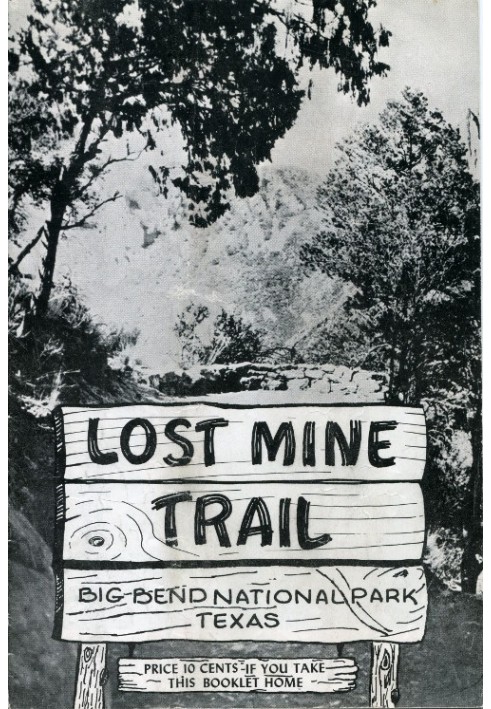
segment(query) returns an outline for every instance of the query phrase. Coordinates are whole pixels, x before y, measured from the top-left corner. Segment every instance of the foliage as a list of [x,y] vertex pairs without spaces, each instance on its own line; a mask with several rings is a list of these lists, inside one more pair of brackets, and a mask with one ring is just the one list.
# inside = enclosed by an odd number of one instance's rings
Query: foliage
[[425,563],[432,573],[451,590],[457,591],[461,591],[460,570],[462,561],[463,549],[462,536],[458,527],[450,528],[438,527],[429,532],[426,545]]
[[202,336],[200,337],[198,333],[199,326],[209,318],[209,309],[205,306],[195,306],[190,303],[178,317],[174,327],[174,331],[178,337],[181,345],[182,359],[182,364],[184,368],[190,367],[197,363],[205,362],[205,346],[202,341]]
[[222,311],[215,320],[212,342],[207,353],[208,362],[217,364],[236,363],[247,361],[254,361],[261,351],[263,333],[255,329],[238,316]]
[[[303,62],[322,68],[332,67],[340,76],[340,89],[357,97],[359,104],[369,101],[368,81],[372,76],[384,74],[389,67],[377,60],[378,46],[387,46],[390,32],[374,29],[367,16],[375,0],[312,1],[312,18],[306,17],[302,4],[293,12],[273,0],[228,0],[139,0],[33,0],[34,11],[28,18],[28,26],[13,35],[10,53],[13,128],[11,132],[13,233],[18,230],[25,199],[48,202],[50,213],[45,229],[27,244],[47,240],[38,310],[42,317],[46,312],[53,279],[59,234],[86,224],[104,204],[119,197],[117,193],[102,201],[97,188],[101,178],[113,163],[138,157],[128,149],[117,158],[107,152],[115,140],[136,132],[142,136],[142,146],[160,153],[150,170],[164,195],[171,172],[155,135],[170,124],[179,125],[188,162],[171,181],[187,195],[192,223],[202,227],[214,221],[228,208],[230,190],[243,198],[258,191],[257,163],[269,158],[275,142],[294,124],[304,93],[297,80]],[[25,255],[24,249],[11,265],[14,273]]]
[[[302,250],[306,266],[351,283],[356,289],[347,302],[345,327],[349,324],[353,331],[352,354],[359,348],[359,361],[354,364],[385,369],[389,374],[389,400],[424,403],[429,426],[429,467],[424,481],[432,504],[428,510],[429,519],[453,523],[456,513],[467,529],[478,525],[481,512],[475,493],[480,484],[480,258],[479,187],[470,173],[466,148],[457,129],[448,124],[439,111],[429,109],[427,99],[420,93],[406,88],[401,100],[389,102],[377,123],[358,130],[338,147],[342,154],[318,195],[321,209],[325,210],[325,229]],[[454,430],[464,430],[471,439],[472,455],[463,484],[464,495],[454,496],[448,489]]]
[[226,313],[224,309],[210,322],[210,310],[205,306],[197,306],[189,305],[179,316],[174,329],[181,342],[183,367],[190,367],[196,364],[232,364],[255,361],[263,350],[263,333],[245,322],[242,318],[236,315]]
[[[367,347],[365,357],[369,363],[386,366],[391,375],[391,394],[402,392],[406,400],[419,400],[426,395],[435,399],[455,381],[456,389],[469,391],[471,351],[476,339],[479,310],[479,191],[468,169],[465,146],[457,129],[446,123],[439,111],[430,111],[423,95],[407,89],[401,101],[389,103],[378,124],[361,129],[339,146],[342,155],[319,193],[320,206],[327,211],[325,230],[303,249],[303,259],[308,266],[352,283],[357,288],[349,303],[349,310]],[[470,402],[457,400],[459,394],[454,391],[455,407],[462,409]],[[461,349],[452,346],[456,332],[462,334]]]
[[37,416],[47,416],[57,404],[65,402],[83,402],[105,389],[107,397],[118,396],[118,386],[122,387],[119,395],[124,395],[126,377],[123,371],[116,373],[110,368],[111,359],[128,345],[136,342],[137,333],[109,332],[94,322],[75,287],[67,278],[55,289],[48,314],[41,326],[32,314],[33,302],[32,295],[20,279],[10,279],[9,290],[9,373],[10,393],[22,408]]
[[24,198],[29,197],[33,204],[39,206],[49,195],[49,186],[53,179],[52,172],[54,168],[51,152],[57,145],[58,140],[55,121],[46,104],[27,92],[23,87],[15,84],[10,86],[9,99],[9,228],[10,236],[17,245],[17,238],[25,224],[25,215],[22,206]]

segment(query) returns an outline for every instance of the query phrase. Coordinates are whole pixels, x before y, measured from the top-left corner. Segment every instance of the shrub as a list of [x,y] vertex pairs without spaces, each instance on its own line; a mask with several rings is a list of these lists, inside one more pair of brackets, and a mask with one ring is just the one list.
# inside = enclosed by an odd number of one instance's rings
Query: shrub
[[254,361],[259,357],[263,350],[263,343],[264,333],[246,322],[243,318],[235,314],[227,313],[223,308],[212,322],[210,315],[210,310],[205,306],[200,306],[189,305],[179,316],[174,329],[181,342],[182,354],[182,367],[189,368],[196,364],[235,364]]

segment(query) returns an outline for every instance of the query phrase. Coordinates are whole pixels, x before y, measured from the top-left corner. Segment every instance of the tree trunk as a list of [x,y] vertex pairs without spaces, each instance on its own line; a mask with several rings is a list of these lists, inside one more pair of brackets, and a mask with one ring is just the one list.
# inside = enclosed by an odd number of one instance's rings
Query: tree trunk
[[35,314],[38,320],[42,320],[47,314],[51,292],[53,287],[57,252],[59,240],[67,208],[72,200],[71,190],[76,180],[81,174],[87,161],[96,156],[99,143],[104,136],[100,134],[98,138],[90,147],[90,153],[86,152],[86,144],[91,128],[95,113],[91,110],[84,119],[80,135],[77,141],[71,162],[68,168],[62,167],[56,183],[53,188],[50,203],[50,220],[47,224],[47,251],[43,263],[43,270],[41,276],[41,288],[36,303],[36,310]]
[[47,248],[45,257],[43,263],[41,277],[41,287],[36,302],[35,314],[37,319],[42,320],[47,314],[51,293],[53,286],[58,245],[68,201],[67,196],[67,189],[61,179],[54,187],[51,203],[51,218],[47,225],[46,235],[47,243]]

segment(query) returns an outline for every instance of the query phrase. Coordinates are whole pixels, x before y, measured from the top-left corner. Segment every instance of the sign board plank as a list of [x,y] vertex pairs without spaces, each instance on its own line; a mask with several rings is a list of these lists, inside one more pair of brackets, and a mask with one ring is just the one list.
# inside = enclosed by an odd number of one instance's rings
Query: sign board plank
[[194,563],[220,561],[225,562],[281,560],[292,562],[309,560],[378,561],[383,559],[400,561],[419,560],[422,556],[425,533],[422,491],[418,483],[342,484],[264,483],[257,488],[236,483],[215,483],[182,485],[150,483],[120,484],[106,482],[97,484],[67,483],[65,487],[64,513],[65,517],[63,559],[67,561],[99,562],[190,562]]
[[118,663],[119,690],[135,692],[158,692],[162,693],[175,692],[302,692],[333,693],[348,692],[356,686],[357,667],[354,660],[345,658],[329,659],[281,659],[199,658],[131,659],[121,658]]
[[327,566],[316,568],[306,566],[215,569],[192,568],[166,569],[65,570],[57,580],[57,632],[60,639],[84,642],[141,642],[177,639],[201,641],[275,641],[340,643],[365,640],[393,640],[399,643],[420,642],[423,636],[426,616],[427,592],[423,566],[361,566]]
[[107,408],[84,408],[64,407],[56,412],[59,453],[64,457],[63,469],[66,480],[149,480],[158,481],[184,479],[188,482],[203,480],[224,480],[257,483],[266,480],[293,480],[304,479],[315,480],[420,481],[424,471],[426,455],[425,419],[421,407],[371,405],[349,406],[290,405],[286,406],[243,407],[219,404],[177,402],[173,404],[123,406]]

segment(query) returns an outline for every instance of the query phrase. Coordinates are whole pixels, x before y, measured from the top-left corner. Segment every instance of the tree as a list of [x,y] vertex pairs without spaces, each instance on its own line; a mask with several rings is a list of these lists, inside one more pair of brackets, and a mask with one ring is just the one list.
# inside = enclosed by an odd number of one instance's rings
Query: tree
[[[376,60],[378,47],[388,45],[389,32],[382,28],[375,30],[367,17],[376,0],[311,0],[312,18],[305,15],[303,3],[293,12],[273,0],[138,0],[34,0],[27,27],[13,34],[10,55],[13,129],[11,133],[13,236],[18,239],[18,215],[29,200],[47,204],[49,215],[46,223],[11,262],[11,273],[17,273],[24,257],[43,238],[46,249],[41,272],[41,285],[36,312],[41,318],[47,312],[60,236],[87,223],[107,201],[118,199],[117,193],[102,202],[98,196],[97,184],[114,162],[138,157],[130,151],[115,158],[108,149],[119,138],[138,132],[142,137],[142,149],[152,149],[160,153],[150,170],[164,195],[170,179],[188,197],[191,220],[199,227],[213,222],[227,209],[231,192],[243,198],[258,191],[257,164],[269,158],[276,140],[293,125],[305,93],[297,80],[302,63],[335,70],[340,76],[340,90],[355,95],[360,104],[369,101],[369,78],[386,73],[388,66]],[[179,125],[188,162],[173,176],[156,141],[156,134],[171,123]]]
[[389,377],[388,401],[423,402],[429,423],[430,463],[425,479],[432,501],[429,517],[438,513],[449,516],[443,505],[445,451],[451,444],[451,430],[465,429],[471,437],[473,461],[462,504],[452,506],[451,515],[458,513],[468,540],[462,575],[468,588],[475,583],[476,573],[468,568],[468,559],[474,557],[481,524],[480,492],[482,481],[481,454],[480,291],[479,187],[469,171],[466,148],[457,129],[448,124],[439,111],[429,109],[427,99],[420,93],[406,88],[401,100],[389,102],[378,123],[358,130],[340,145],[341,156],[319,193],[319,202],[325,213],[325,230],[303,248],[302,258],[309,269],[318,270],[352,284],[356,292],[349,298],[345,316],[356,337],[352,350],[359,348],[359,364],[387,370]]
[[174,330],[181,343],[183,366],[188,367],[198,364],[232,364],[255,361],[263,349],[264,333],[245,322],[243,318],[232,313],[227,313],[223,308],[211,321],[209,308],[201,305],[195,306],[189,305],[178,317]]

